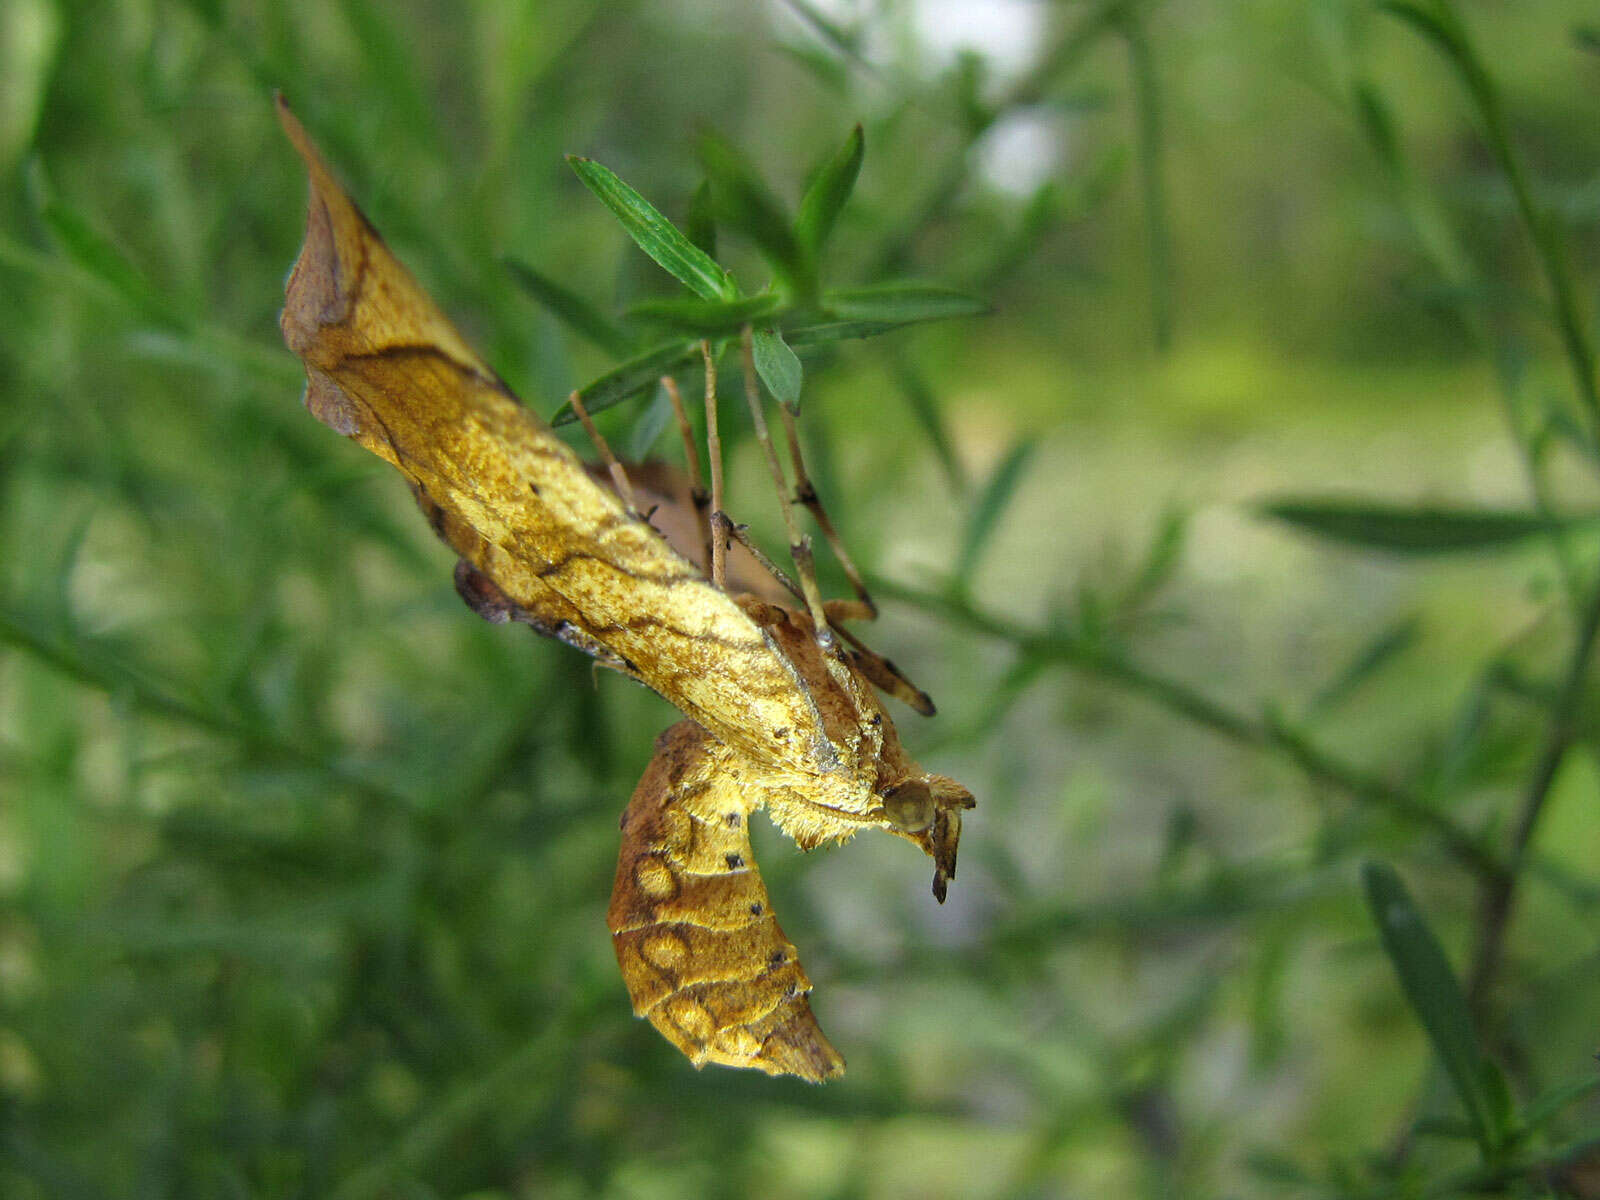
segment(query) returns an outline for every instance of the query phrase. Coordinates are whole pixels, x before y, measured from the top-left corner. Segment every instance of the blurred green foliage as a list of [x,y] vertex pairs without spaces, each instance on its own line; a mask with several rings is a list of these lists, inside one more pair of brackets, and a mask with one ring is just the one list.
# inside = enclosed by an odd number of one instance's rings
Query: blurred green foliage
[[[875,1197],[1596,1195],[1600,930],[1595,373],[1600,43],[1591,5],[1574,2],[911,3],[646,4],[9,0],[0,13],[0,1193],[8,1196]],[[302,228],[305,182],[270,113],[280,86],[392,245],[538,412],[618,367],[683,301],[562,160],[569,152],[607,164],[727,267],[747,298],[773,278],[785,302],[910,279],[988,297],[996,314],[800,352],[813,474],[887,608],[871,637],[940,701],[936,720],[899,719],[920,760],[979,794],[949,905],[933,906],[922,861],[881,837],[804,858],[758,828],[763,868],[850,1074],[825,1088],[689,1066],[629,1012],[603,923],[621,808],[671,710],[566,649],[472,619],[451,591],[448,562],[385,467],[307,418],[274,320]],[[776,545],[776,508],[737,405],[725,405],[734,513]],[[648,393],[599,417],[614,445],[674,453]],[[790,236],[768,222],[775,196],[799,202]]]

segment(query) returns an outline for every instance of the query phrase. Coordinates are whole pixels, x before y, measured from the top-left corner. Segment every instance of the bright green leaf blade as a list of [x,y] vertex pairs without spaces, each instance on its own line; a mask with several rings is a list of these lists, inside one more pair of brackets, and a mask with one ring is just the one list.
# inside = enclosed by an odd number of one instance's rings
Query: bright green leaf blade
[[626,313],[630,317],[706,336],[724,333],[768,316],[777,310],[780,300],[774,293],[766,292],[759,295],[732,301],[712,301],[685,297],[646,301],[633,306]]
[[1540,534],[1558,533],[1600,521],[1600,514],[1555,518],[1529,512],[1397,506],[1375,503],[1307,498],[1283,498],[1258,505],[1259,512],[1325,538],[1347,544],[1405,554],[1431,554],[1505,547]]
[[990,305],[981,299],[950,288],[932,284],[898,283],[879,286],[832,290],[824,296],[824,305],[828,312],[843,320],[881,322],[899,325],[956,317],[982,315],[991,311]]
[[663,268],[702,298],[710,300],[730,300],[738,298],[739,292],[731,277],[718,263],[696,245],[638,193],[607,168],[595,161],[570,155],[567,160],[579,177],[612,212],[640,248]]
[[502,261],[519,287],[558,319],[599,348],[616,357],[626,356],[632,348],[629,337],[608,318],[585,299],[556,281],[517,259],[508,257]]
[[812,296],[815,291],[815,272],[811,261],[798,240],[787,213],[743,155],[727,141],[707,133],[700,138],[699,151],[702,163],[711,182],[723,223],[747,235],[782,282],[801,296]]
[[[661,377],[693,361],[700,354],[698,342],[673,341],[656,347],[616,367],[578,390],[589,412],[597,412],[633,397],[655,385]],[[551,418],[552,425],[559,426],[575,421],[576,415],[568,405],[563,405]]]
[[969,583],[976,570],[990,535],[1013,498],[1037,445],[1031,438],[1022,438],[1014,444],[989,477],[969,516],[957,562],[955,578]]
[[802,199],[795,225],[795,234],[802,248],[815,261],[830,235],[843,208],[854,188],[864,156],[864,139],[862,126],[858,123],[852,130],[845,143],[818,171]]
[[771,329],[760,329],[753,333],[753,355],[757,372],[771,393],[791,412],[798,413],[803,379],[803,370],[799,359],[778,333]]
[[1443,950],[1398,875],[1384,863],[1368,862],[1362,871],[1369,908],[1408,1001],[1430,1039],[1473,1126],[1475,1135],[1486,1158],[1494,1154],[1502,1141],[1503,1126],[1498,1116],[1501,1108],[1488,1083],[1488,1064],[1479,1050],[1467,1002]]

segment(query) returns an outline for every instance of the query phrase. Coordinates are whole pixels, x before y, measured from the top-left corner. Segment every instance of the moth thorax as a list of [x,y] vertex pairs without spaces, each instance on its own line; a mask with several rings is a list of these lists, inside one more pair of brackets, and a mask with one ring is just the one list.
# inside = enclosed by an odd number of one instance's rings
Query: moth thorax
[[908,779],[886,790],[882,795],[885,816],[894,828],[904,833],[913,834],[919,833],[929,828],[934,821],[935,807],[932,795],[926,783],[916,779]]

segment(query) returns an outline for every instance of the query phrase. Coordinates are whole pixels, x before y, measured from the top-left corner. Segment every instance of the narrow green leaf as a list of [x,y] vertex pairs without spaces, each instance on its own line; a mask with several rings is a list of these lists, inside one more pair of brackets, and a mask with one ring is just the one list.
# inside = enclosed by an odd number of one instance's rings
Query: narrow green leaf
[[717,238],[714,210],[714,202],[709,180],[703,179],[692,195],[687,216],[687,234],[692,243],[714,259],[716,254]]
[[755,330],[753,337],[753,355],[757,372],[771,393],[791,412],[798,413],[804,372],[798,358],[779,333],[771,329]]
[[939,460],[949,482],[957,495],[965,495],[968,485],[965,472],[957,456],[933,391],[921,373],[903,354],[896,352],[890,355],[890,364],[896,383]]
[[1169,582],[1181,561],[1188,530],[1188,513],[1169,506],[1163,514],[1139,568],[1117,596],[1115,602],[1118,610],[1125,613],[1136,611],[1154,596]]
[[824,306],[831,315],[845,320],[879,322],[901,325],[948,318],[986,314],[992,310],[987,302],[957,290],[937,285],[912,283],[895,283],[879,286],[833,290],[824,295]]
[[1360,123],[1368,141],[1387,170],[1398,176],[1404,174],[1404,160],[1394,119],[1387,103],[1371,82],[1363,80],[1355,85],[1355,99]]
[[1472,1122],[1460,1118],[1440,1116],[1425,1116],[1415,1122],[1412,1127],[1413,1134],[1424,1136],[1429,1136],[1452,1140],[1477,1141],[1477,1131]]
[[[586,407],[592,414],[638,395],[657,383],[662,375],[672,372],[697,359],[700,353],[698,343],[679,340],[660,345],[614,368],[578,390]],[[563,404],[551,418],[552,425],[561,426],[577,419],[569,405]]]
[[661,434],[673,420],[675,413],[666,389],[658,384],[654,395],[629,432],[626,452],[627,460],[633,462],[642,462],[648,458]]
[[39,205],[38,214],[61,250],[73,263],[93,277],[142,315],[169,323],[177,320],[142,274],[113,242],[97,230],[82,214],[53,198],[46,198]]
[[784,328],[785,339],[792,347],[819,346],[845,340],[865,339],[892,332],[914,322],[901,323],[878,321],[829,321]]
[[1246,1155],[1245,1163],[1251,1173],[1270,1183],[1298,1187],[1309,1186],[1319,1182],[1289,1156],[1270,1150],[1255,1150]]
[[621,357],[630,352],[631,344],[629,337],[606,316],[582,297],[556,281],[517,259],[506,256],[502,261],[519,287],[557,318],[601,349],[614,356]]
[[612,212],[639,247],[663,268],[698,295],[709,300],[730,300],[738,298],[739,292],[731,277],[718,263],[689,239],[638,193],[602,164],[580,156],[568,156],[568,161],[577,175]]
[[1308,705],[1310,713],[1322,713],[1348,697],[1391,660],[1415,644],[1420,634],[1421,621],[1412,614],[1389,625],[1365,643],[1350,660],[1313,698]]
[[1508,546],[1537,535],[1563,532],[1600,522],[1600,513],[1550,518],[1534,512],[1457,508],[1409,507],[1359,501],[1329,500],[1313,498],[1285,498],[1261,503],[1256,511],[1333,541],[1402,554],[1426,554],[1479,550]]
[[800,296],[809,297],[815,294],[815,272],[792,227],[787,213],[741,152],[717,135],[706,133],[699,141],[700,158],[711,181],[722,221],[750,238],[782,283]]
[[803,250],[815,261],[830,235],[838,217],[854,188],[864,156],[864,139],[862,125],[856,124],[844,144],[819,170],[802,198],[795,226],[796,236]]
[[955,578],[964,583],[969,582],[978,565],[991,533],[1013,498],[1037,445],[1031,438],[1024,437],[1017,440],[989,477],[969,516],[957,560]]
[[1537,1097],[1528,1104],[1522,1117],[1519,1133],[1524,1136],[1539,1131],[1572,1105],[1590,1096],[1600,1092],[1600,1074],[1593,1074],[1561,1084]]
[[645,301],[631,307],[626,313],[629,317],[702,335],[712,335],[738,329],[748,323],[769,316],[778,308],[779,298],[775,293],[765,292],[755,296],[729,301],[716,301],[685,297]]
[[1504,1127],[1498,1115],[1502,1107],[1489,1084],[1490,1064],[1481,1056],[1465,997],[1443,950],[1399,876],[1384,863],[1368,862],[1362,871],[1369,909],[1410,1005],[1425,1030],[1473,1126],[1475,1136],[1486,1159],[1494,1156],[1503,1140]]

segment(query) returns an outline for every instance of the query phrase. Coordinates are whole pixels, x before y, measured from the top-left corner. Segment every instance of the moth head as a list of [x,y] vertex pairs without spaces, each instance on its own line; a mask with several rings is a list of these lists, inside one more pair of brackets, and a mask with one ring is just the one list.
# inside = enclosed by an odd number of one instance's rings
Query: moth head
[[922,775],[907,778],[887,788],[880,794],[885,820],[891,830],[920,845],[936,862],[932,888],[934,896],[942,903],[945,899],[948,883],[954,876],[961,829],[961,811],[976,806],[971,792],[951,778],[935,775]]

